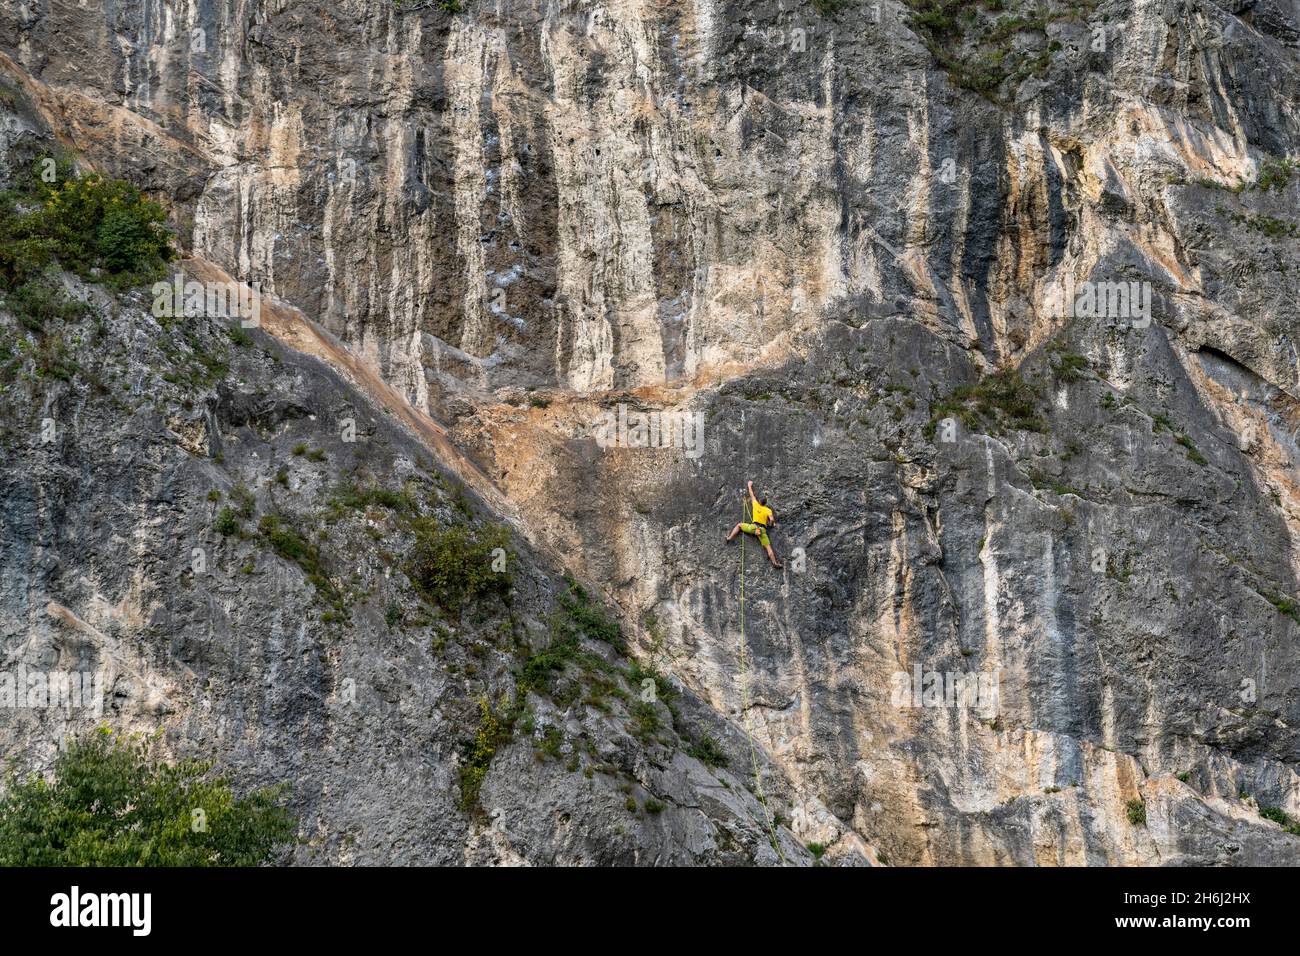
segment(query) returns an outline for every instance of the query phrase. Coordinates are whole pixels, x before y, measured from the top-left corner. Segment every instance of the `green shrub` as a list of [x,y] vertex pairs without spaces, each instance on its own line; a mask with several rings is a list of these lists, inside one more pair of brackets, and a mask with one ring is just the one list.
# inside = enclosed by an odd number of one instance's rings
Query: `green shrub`
[[1300,605],[1294,600],[1286,596],[1256,589],[1278,612],[1290,618],[1300,625]]
[[1089,367],[1087,359],[1083,355],[1067,351],[1060,351],[1053,366],[1053,370],[1059,380],[1064,383],[1071,383],[1082,379]]
[[1180,434],[1175,439],[1176,443],[1185,449],[1187,458],[1194,463],[1200,466],[1207,466],[1207,460],[1201,453],[1190,437],[1185,434]]
[[162,278],[165,264],[175,258],[172,236],[165,227],[166,213],[162,206],[148,199],[135,187],[124,181],[111,179],[93,173],[64,177],[52,185],[40,184],[38,195],[43,203],[40,213],[39,233],[54,241],[54,256],[67,268],[89,278],[91,269],[99,269],[110,288],[122,289]]
[[1040,432],[1046,431],[1046,424],[1039,411],[1042,399],[1039,387],[1025,380],[1016,370],[1003,370],[988,375],[976,383],[959,387],[946,398],[933,404],[930,421],[925,428],[926,439],[933,440],[937,424],[941,419],[951,416],[957,418],[971,431],[987,430],[991,434],[998,435],[1009,429]]
[[1254,188],[1265,191],[1285,189],[1289,184],[1293,174],[1300,171],[1300,161],[1284,159],[1279,161],[1267,160],[1262,165],[1261,170],[1255,183]]
[[222,535],[227,537],[237,534],[241,528],[241,520],[236,510],[228,506],[222,508],[214,521],[213,528]]
[[1127,820],[1133,825],[1145,825],[1147,820],[1146,807],[1145,802],[1138,797],[1127,802],[1126,807]]
[[[433,517],[414,520],[415,539],[406,566],[406,573],[424,599],[450,613],[458,613],[466,604],[494,595],[504,598],[509,594],[513,581],[509,566],[509,534],[504,526],[488,524],[475,528],[460,524],[441,529]],[[507,556],[507,570],[498,571],[493,568],[497,548],[503,549]]]
[[60,335],[48,335],[40,342],[34,354],[34,365],[37,376],[43,378],[54,378],[64,381],[70,381],[79,368],[71,350]]
[[560,602],[567,616],[569,622],[581,636],[605,642],[619,648],[623,646],[620,627],[618,623],[609,619],[601,608],[592,603],[584,588],[572,576],[566,575],[565,580],[568,587],[567,593],[561,595]]
[[1289,822],[1289,817],[1284,811],[1276,807],[1267,807],[1261,806],[1259,809],[1259,816],[1277,823],[1285,827]]
[[[382,487],[372,479],[364,483],[351,478],[340,483],[334,490],[330,501],[333,517],[341,518],[347,509],[362,510],[372,505],[378,505],[402,514],[413,513],[418,509],[417,497],[412,483],[408,482],[399,490]],[[306,446],[295,446],[294,453],[299,454],[297,448]]]
[[55,760],[52,782],[38,775],[23,780],[11,773],[6,795],[0,802],[0,866],[251,866],[272,862],[278,848],[295,840],[297,825],[291,813],[280,804],[280,788],[259,789],[243,799],[236,799],[226,778],[209,778],[211,763],[189,760],[168,764],[151,757],[145,743],[121,741],[102,731],[67,747]]
[[728,764],[728,758],[716,740],[710,736],[704,735],[687,750],[688,755],[713,768],[725,768]]
[[385,623],[389,629],[394,629],[402,625],[404,618],[401,606],[395,603],[390,603],[387,607],[385,613]]
[[650,741],[661,727],[661,723],[658,711],[652,703],[639,701],[631,707],[631,713],[634,723],[631,733],[644,743]]
[[230,497],[239,517],[246,520],[252,518],[255,512],[256,500],[252,491],[241,482],[237,482],[230,491]]
[[259,520],[258,529],[277,555],[298,565],[309,580],[321,595],[335,605],[336,609],[341,608],[342,596],[327,575],[319,550],[283,516],[275,514],[266,514]]
[[494,756],[499,746],[510,739],[511,729],[509,721],[493,711],[487,698],[482,696],[479,700],[480,712],[480,722],[473,741],[469,745],[459,769],[459,782],[461,793],[460,805],[462,810],[469,812],[478,808],[478,799],[482,784]]
[[4,293],[4,304],[25,328],[37,332],[43,331],[48,323],[55,320],[74,321],[82,317],[90,308],[87,304],[71,298],[54,279],[42,276],[25,281],[12,290]]
[[1266,807],[1260,806],[1259,811],[1261,816],[1279,824],[1289,833],[1295,835],[1300,835],[1300,819],[1291,816],[1278,807]]

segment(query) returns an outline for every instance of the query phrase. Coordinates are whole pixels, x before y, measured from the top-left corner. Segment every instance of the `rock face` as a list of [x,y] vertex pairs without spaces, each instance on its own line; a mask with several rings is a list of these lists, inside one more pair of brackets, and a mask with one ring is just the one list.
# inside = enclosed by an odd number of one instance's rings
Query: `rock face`
[[[116,299],[68,278],[70,291],[94,306],[87,319],[48,330],[33,358],[3,364],[5,465],[0,471],[3,676],[91,674],[94,692],[56,707],[28,693],[15,704],[12,683],[0,714],[5,753],[23,768],[48,768],[61,741],[104,723],[123,733],[159,733],[168,752],[213,758],[243,787],[284,782],[302,828],[295,860],[310,863],[632,864],[809,863],[813,859],[757,785],[766,764],[745,765],[734,733],[698,697],[628,659],[621,641],[581,635],[558,661],[559,637],[601,614],[550,558],[517,539],[490,555],[514,581],[508,594],[457,610],[433,606],[412,582],[420,528],[491,528],[491,515],[384,406],[315,357],[286,348],[265,332],[205,317],[155,318],[147,289]],[[31,116],[6,115],[11,157],[42,147],[42,131]],[[482,740],[488,749],[475,793],[464,786]],[[265,325],[284,333],[285,314],[268,303]],[[41,356],[56,349],[68,374],[52,375]],[[7,342],[26,335],[7,313],[0,318]]]
[[[5,495],[5,649],[54,646],[71,625],[40,610],[52,601],[110,642],[109,609],[132,620],[136,670],[156,676],[163,706],[118,714],[129,726],[164,727],[178,750],[211,740],[202,720],[242,716],[221,754],[258,776],[313,779],[317,849],[331,859],[671,862],[806,859],[798,844],[823,844],[827,860],[938,864],[1290,863],[1300,840],[1257,813],[1264,806],[1300,816],[1297,561],[1300,370],[1293,343],[1300,268],[1300,5],[1127,2],[1037,7],[1033,29],[997,28],[998,11],[927,18],[900,4],[647,3],[471,5],[457,14],[424,3],[8,6],[0,17],[0,63],[53,132],[92,163],[167,197],[194,267],[224,270],[310,316],[267,328],[345,375],[274,346],[281,363],[239,369],[257,400],[222,378],[201,399],[207,437],[255,429],[220,467],[183,459],[207,481],[178,485],[185,427],[106,415],[58,460],[82,474],[131,435],[139,475],[86,504],[49,509],[42,452],[23,445]],[[145,598],[156,547],[180,525],[192,539],[212,518],[199,490],[272,472],[299,438],[328,451],[314,479],[292,462],[289,483],[335,479],[355,462],[305,423],[362,404],[391,449],[365,467],[399,481],[415,473],[418,446],[513,521],[532,572],[515,601],[539,622],[558,600],[561,562],[619,607],[637,659],[681,684],[678,747],[629,738],[627,774],[676,809],[620,822],[624,782],[595,789],[517,743],[494,759],[482,800],[505,807],[505,833],[456,810],[451,724],[474,724],[475,698],[515,686],[456,677],[457,718],[441,723],[442,665],[417,678],[385,630],[383,601],[316,629],[311,614],[229,571],[219,590]],[[748,477],[772,498],[782,573],[746,545],[742,637],[740,544],[724,545]],[[387,670],[398,727],[367,711],[353,731],[329,704],[333,678]],[[702,423],[674,448],[613,447],[602,427],[621,410]],[[536,699],[569,740],[605,740],[599,709]],[[931,675],[996,677],[996,694],[969,705],[927,698]],[[141,381],[159,357],[138,310],[111,327]],[[730,785],[684,751],[706,731],[729,753]],[[244,708],[239,695],[274,663],[281,700]],[[12,746],[38,764],[57,738],[19,730]],[[772,814],[743,787],[753,732],[762,793]],[[95,584],[94,550],[113,557],[113,575]],[[222,668],[195,665],[224,647]]]

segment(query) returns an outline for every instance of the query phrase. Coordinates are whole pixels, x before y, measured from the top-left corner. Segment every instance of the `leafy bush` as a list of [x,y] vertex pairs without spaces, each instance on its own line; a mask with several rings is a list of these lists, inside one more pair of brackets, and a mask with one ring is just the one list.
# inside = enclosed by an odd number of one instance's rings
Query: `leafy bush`
[[339,610],[343,608],[343,599],[337,588],[327,575],[319,549],[281,515],[268,514],[259,519],[258,530],[279,556],[298,565],[319,593]]
[[1294,600],[1286,596],[1256,589],[1279,613],[1289,617],[1298,624],[1300,624],[1300,605]]
[[1052,368],[1058,380],[1064,383],[1070,383],[1083,379],[1089,368],[1089,364],[1085,356],[1065,350],[1058,350],[1057,359]]
[[986,429],[991,434],[997,435],[1008,429],[1041,432],[1046,430],[1046,424],[1039,412],[1042,397],[1039,388],[1024,379],[1016,370],[1002,370],[988,375],[976,383],[959,387],[947,398],[933,404],[931,419],[925,430],[927,439],[933,440],[937,424],[942,419],[949,416],[957,417],[971,432]]
[[161,278],[165,264],[175,257],[171,234],[165,229],[166,213],[162,206],[144,197],[140,190],[125,181],[106,178],[97,173],[62,178],[56,185],[41,185],[40,233],[54,241],[54,254],[64,266],[87,278],[92,268],[102,270],[110,288],[123,289]]
[[566,575],[565,580],[568,587],[568,593],[561,595],[560,602],[567,616],[569,622],[579,635],[590,639],[603,641],[619,648],[623,646],[620,627],[617,622],[610,620],[598,606],[592,604],[584,588],[572,576]]
[[31,331],[42,331],[50,319],[76,320],[87,307],[70,299],[47,272],[56,265],[119,290],[160,278],[166,265],[176,254],[170,233],[165,228],[166,213],[160,205],[144,197],[139,190],[124,181],[105,178],[97,173],[78,175],[66,162],[57,166],[56,182],[47,183],[33,173],[24,189],[0,192],[0,290],[6,305]]
[[214,522],[213,527],[220,534],[227,537],[237,534],[241,528],[241,520],[236,510],[228,506],[221,509]]
[[42,276],[23,283],[4,295],[5,304],[25,328],[35,332],[42,332],[48,323],[54,320],[75,321],[88,312],[88,306],[84,303],[71,298],[51,277]]
[[1300,819],[1294,818],[1278,807],[1267,807],[1261,806],[1259,812],[1262,817],[1277,823],[1289,833],[1300,836]]
[[459,769],[459,782],[461,793],[460,805],[462,810],[473,811],[478,807],[478,799],[482,784],[494,756],[500,745],[510,739],[512,728],[509,718],[494,712],[487,698],[482,696],[479,700],[480,712],[480,722],[474,739],[469,746]]
[[[363,483],[355,479],[347,479],[337,486],[330,500],[332,515],[336,519],[342,516],[346,510],[362,510],[373,505],[378,505],[399,513],[415,513],[418,509],[418,500],[414,486],[410,481],[399,490],[382,487],[372,478]],[[294,448],[294,455],[305,454],[306,445],[299,445]]]
[[653,704],[645,701],[637,701],[630,709],[633,722],[631,729],[632,734],[644,743],[648,743],[658,732],[661,727],[661,721],[657,710]]
[[706,734],[687,750],[687,754],[712,768],[725,768],[728,764],[728,758],[716,740]]
[[[441,529],[434,518],[428,517],[414,520],[415,538],[405,571],[424,599],[450,613],[458,613],[466,604],[494,594],[503,598],[509,594],[513,581],[509,567],[509,533],[502,525],[486,524],[476,528],[460,524]],[[507,553],[507,570],[497,571],[493,567],[498,547]]]
[[1145,825],[1147,819],[1145,802],[1138,797],[1127,802],[1126,807],[1127,818],[1131,825]]
[[151,758],[145,743],[122,741],[103,731],[72,745],[56,759],[51,783],[37,774],[25,780],[11,774],[7,794],[0,802],[0,866],[250,866],[271,862],[278,848],[296,839],[296,820],[280,803],[280,788],[259,789],[244,799],[235,799],[225,778],[209,778],[210,763],[185,759],[173,765]]
[[1300,172],[1300,161],[1289,160],[1284,158],[1278,161],[1266,160],[1262,166],[1254,187],[1262,191],[1283,190],[1289,185],[1292,177],[1295,173]]

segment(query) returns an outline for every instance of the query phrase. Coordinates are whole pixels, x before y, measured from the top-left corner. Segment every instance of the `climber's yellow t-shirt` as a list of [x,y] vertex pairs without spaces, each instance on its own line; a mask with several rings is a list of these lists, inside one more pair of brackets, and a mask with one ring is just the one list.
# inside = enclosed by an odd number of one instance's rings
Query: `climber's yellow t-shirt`
[[766,526],[769,522],[772,515],[772,510],[757,502],[752,503],[752,519],[754,523]]

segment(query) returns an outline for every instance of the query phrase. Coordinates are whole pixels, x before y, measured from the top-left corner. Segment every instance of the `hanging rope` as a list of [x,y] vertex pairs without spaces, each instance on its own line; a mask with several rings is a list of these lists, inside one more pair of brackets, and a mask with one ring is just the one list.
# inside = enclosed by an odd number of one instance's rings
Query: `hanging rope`
[[[772,846],[783,865],[787,862],[779,843],[773,818],[763,790],[757,752],[749,722],[748,662],[745,623],[745,561],[748,533],[741,531],[741,547],[739,552],[740,570],[740,623],[739,668],[742,714],[750,753],[756,796],[763,810]],[[749,512],[750,501],[747,494],[742,500],[742,523],[748,523],[752,516]],[[744,414],[742,410],[742,428],[743,458],[747,470],[747,437],[744,431]],[[745,474],[747,480],[749,474],[746,469]]]

